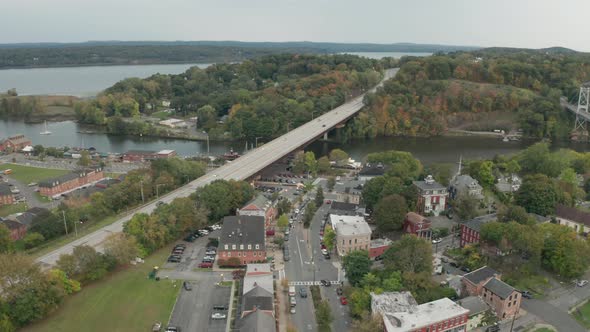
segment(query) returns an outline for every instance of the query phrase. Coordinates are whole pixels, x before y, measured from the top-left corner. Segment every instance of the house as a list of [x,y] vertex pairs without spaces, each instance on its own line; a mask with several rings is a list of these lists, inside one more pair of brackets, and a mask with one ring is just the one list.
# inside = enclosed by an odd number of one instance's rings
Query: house
[[379,295],[371,293],[371,306],[373,314],[380,314],[383,319],[385,332],[410,332],[443,331],[462,332],[466,330],[468,320],[469,310],[464,308],[446,297],[438,300],[418,305],[415,300],[409,292],[387,292]]
[[102,168],[87,168],[89,169],[78,170],[58,177],[45,180],[40,182],[38,186],[39,188],[39,192],[42,196],[51,197],[74,190],[79,187],[96,182],[104,179],[104,174]]
[[406,214],[404,219],[403,230],[407,233],[416,235],[423,238],[430,239],[432,235],[431,225],[432,225],[431,221],[423,216],[414,212],[410,212]]
[[10,236],[11,240],[16,241],[21,239],[26,235],[27,231],[27,226],[15,220],[13,220],[6,218],[0,218],[0,224],[2,224],[7,227],[10,233]]
[[339,255],[344,256],[354,250],[365,250],[369,251],[370,240],[371,234],[371,230],[369,226],[366,222],[363,217],[353,216],[344,216],[330,215],[332,226],[335,230],[336,236],[336,247]]
[[497,183],[495,184],[496,188],[499,192],[505,193],[509,193],[518,191],[522,183],[522,179],[513,173],[512,175],[506,176],[502,176],[497,179]]
[[0,206],[3,205],[10,205],[14,203],[14,198],[13,194],[9,185],[5,183],[0,183]]
[[582,211],[572,207],[568,207],[560,204],[556,206],[555,214],[555,218],[557,223],[571,228],[575,231],[582,234],[587,235],[590,231],[590,213]]
[[382,255],[386,251],[391,247],[392,241],[386,238],[382,238],[378,239],[374,239],[370,241],[369,253],[369,257],[371,258],[375,258]]
[[383,176],[385,174],[386,170],[382,163],[372,164],[368,163],[359,171],[358,176],[359,180],[364,181],[368,181],[374,178],[379,176]]
[[466,294],[472,296],[478,296],[482,293],[483,285],[492,278],[496,277],[501,279],[501,274],[495,270],[486,266],[483,267],[466,274],[462,278],[462,283],[463,289],[461,294]]
[[238,216],[231,216],[225,217],[223,221],[222,232],[219,242],[218,253],[217,253],[219,264],[222,265],[222,261],[226,261],[232,258],[238,258],[241,265],[266,261],[265,234],[265,221],[264,217],[256,216],[246,216],[240,215]]
[[491,214],[485,215],[474,218],[462,224],[461,225],[461,233],[460,246],[463,247],[468,244],[479,243],[480,239],[480,233],[482,225],[491,222],[497,221],[497,216],[496,212]]
[[264,311],[260,310],[255,310],[239,320],[239,332],[276,332],[276,324],[274,316]]
[[261,287],[272,294],[274,294],[273,280],[273,274],[269,265],[271,264],[265,263],[263,264],[247,264],[246,272],[242,284],[243,294],[247,293],[251,290],[257,287]]
[[9,137],[3,140],[0,140],[0,152],[12,153],[21,150],[27,146],[32,146],[32,141],[23,135],[14,135],[16,136]]
[[259,286],[257,286],[252,289],[243,295],[242,300],[242,312],[241,316],[242,318],[255,311],[262,311],[266,313],[270,314],[274,316],[274,294]]
[[270,199],[269,199],[262,194],[258,194],[254,199],[249,202],[243,207],[237,211],[237,215],[252,216],[259,216],[265,218],[265,224],[267,228],[272,221],[276,218],[277,210],[273,205]]
[[156,153],[156,158],[161,159],[171,158],[172,157],[177,156],[177,154],[175,150],[167,149],[163,150],[162,150]]
[[48,209],[39,207],[33,207],[24,212],[11,215],[6,218],[8,218],[16,221],[24,225],[27,229],[31,227],[34,221],[38,218],[43,219],[51,213]]
[[484,302],[492,308],[498,318],[503,319],[511,317],[518,312],[521,301],[521,293],[516,290],[511,286],[501,281],[501,274],[498,272],[486,266],[464,275],[462,279],[463,286],[466,293],[471,296],[478,296],[482,298]]
[[448,195],[447,188],[435,181],[432,175],[428,175],[423,181],[413,181],[414,186],[418,188],[418,200],[417,205],[419,214],[426,214],[431,213],[436,216],[437,216],[446,209],[446,204]]
[[482,193],[483,189],[479,184],[477,180],[468,175],[457,175],[451,182],[449,191],[449,195],[451,199],[455,199],[461,196],[472,197],[481,200],[485,197]]
[[337,201],[332,201],[330,208],[330,214],[355,216],[353,215],[363,216],[365,213],[365,209],[361,207],[357,204]]
[[483,319],[485,315],[491,308],[478,296],[469,296],[457,301],[457,304],[461,305],[465,309],[469,310],[469,319],[467,325],[467,329],[468,331],[476,328],[483,323]]
[[338,202],[342,202],[349,203],[357,205],[361,203],[360,202],[362,195],[362,190],[360,190],[353,188],[349,187],[345,187],[342,191],[338,190],[337,189],[336,195],[336,199]]

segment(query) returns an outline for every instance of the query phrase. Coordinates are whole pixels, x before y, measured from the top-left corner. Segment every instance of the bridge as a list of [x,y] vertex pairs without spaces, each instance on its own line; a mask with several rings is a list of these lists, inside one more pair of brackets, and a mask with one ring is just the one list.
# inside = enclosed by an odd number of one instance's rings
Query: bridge
[[586,132],[586,123],[590,121],[589,105],[590,99],[590,82],[586,82],[580,87],[580,91],[578,101],[578,106],[574,105],[568,102],[567,98],[563,97],[560,98],[560,103],[562,107],[568,110],[576,115],[576,119],[574,127],[574,132],[578,131],[578,130]]
[[[160,201],[168,203],[178,197],[186,197],[195,192],[196,189],[204,186],[218,179],[232,180],[245,180],[292,152],[322,136],[333,128],[343,123],[355,115],[363,106],[364,93],[340,106],[285,134],[212,171],[193,181],[161,197]],[[111,224],[67,244],[36,259],[44,266],[53,266],[61,254],[71,254],[74,248],[81,245],[89,245],[101,251],[104,240],[110,235],[114,233],[122,232],[124,223],[131,219],[134,213],[151,213],[156,207],[156,203],[152,202],[141,207]],[[394,77],[398,70],[398,68],[386,70],[383,81],[367,92],[373,92],[386,80]]]

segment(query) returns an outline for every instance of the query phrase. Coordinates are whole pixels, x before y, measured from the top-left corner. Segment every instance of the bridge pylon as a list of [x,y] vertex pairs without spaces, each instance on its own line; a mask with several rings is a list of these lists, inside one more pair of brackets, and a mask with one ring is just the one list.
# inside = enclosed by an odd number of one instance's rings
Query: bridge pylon
[[578,104],[576,111],[576,119],[574,129],[574,133],[579,131],[586,132],[588,127],[586,126],[589,113],[588,114],[589,109],[590,97],[590,82],[587,82],[580,87],[580,91],[579,95]]

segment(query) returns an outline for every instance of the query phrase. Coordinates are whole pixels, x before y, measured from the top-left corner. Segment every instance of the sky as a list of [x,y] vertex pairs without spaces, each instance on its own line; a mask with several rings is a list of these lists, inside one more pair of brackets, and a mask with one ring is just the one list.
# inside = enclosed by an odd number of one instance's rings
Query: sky
[[561,46],[583,51],[590,51],[590,0],[327,0],[69,0],[2,0],[2,17],[0,21],[0,43],[45,42],[80,42],[92,40],[228,40],[251,41],[303,41],[393,43],[402,42],[480,46],[484,47],[495,46],[535,48]]

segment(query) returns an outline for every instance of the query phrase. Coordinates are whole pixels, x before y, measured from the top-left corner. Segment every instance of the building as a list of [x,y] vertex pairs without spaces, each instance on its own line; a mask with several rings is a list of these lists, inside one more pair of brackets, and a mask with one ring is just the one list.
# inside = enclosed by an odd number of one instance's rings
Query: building
[[357,204],[347,202],[333,201],[330,207],[330,214],[342,215],[355,216],[355,215],[360,216],[364,216],[365,212],[365,208],[361,207]]
[[448,195],[447,188],[435,181],[431,175],[429,175],[422,181],[413,181],[414,186],[416,186],[418,190],[418,201],[417,205],[419,214],[428,214],[430,213],[437,216],[446,209],[446,204]]
[[416,236],[421,237],[428,239],[431,239],[432,233],[431,226],[432,224],[430,220],[423,216],[414,212],[410,212],[406,214],[404,220],[403,229],[406,233],[418,235]]
[[178,119],[173,118],[164,120],[158,122],[159,124],[170,128],[186,128],[188,127],[188,123],[185,121],[181,119]]
[[16,136],[9,137],[3,140],[0,140],[0,152],[12,153],[21,150],[27,146],[32,146],[32,141],[23,135],[14,135]]
[[357,205],[361,203],[360,202],[362,195],[362,190],[360,190],[353,188],[349,187],[345,187],[342,191],[337,191],[336,194],[336,199],[338,202],[342,202],[349,203]]
[[501,278],[501,274],[495,270],[486,266],[483,267],[466,274],[462,278],[462,283],[463,289],[461,293],[462,295],[479,296],[482,292],[484,284],[492,278]]
[[486,304],[492,308],[498,318],[503,319],[511,317],[517,313],[519,309],[521,301],[521,293],[517,291],[511,286],[501,281],[501,274],[498,272],[486,266],[485,266],[463,276],[462,281],[465,293],[471,296],[480,296]]
[[11,215],[6,218],[16,221],[24,225],[28,228],[32,226],[35,219],[44,220],[49,217],[51,212],[48,209],[39,207],[33,207],[24,212]]
[[506,176],[502,176],[497,179],[497,183],[495,185],[496,189],[500,192],[505,193],[509,193],[518,191],[522,183],[522,179],[513,173],[512,175]]
[[246,204],[246,205],[237,211],[238,215],[251,216],[259,216],[265,218],[265,224],[267,228],[272,221],[276,218],[277,210],[273,205],[270,199],[269,199],[262,194],[258,194],[255,198]]
[[364,181],[368,181],[374,178],[379,176],[383,176],[385,174],[386,170],[382,163],[373,164],[367,163],[361,170],[358,174],[358,176],[359,180]]
[[160,159],[164,159],[173,157],[177,156],[177,154],[175,150],[167,149],[163,150],[162,150],[156,153],[156,158]]
[[464,308],[469,310],[469,319],[467,325],[467,329],[468,331],[476,328],[482,324],[484,316],[490,309],[490,308],[480,297],[476,296],[468,296],[456,302]]
[[260,287],[273,294],[274,294],[273,279],[273,274],[270,267],[270,264],[266,263],[262,264],[247,264],[246,272],[242,284],[243,292],[241,293],[245,294],[256,287]]
[[336,234],[336,247],[339,255],[343,256],[355,250],[365,250],[369,251],[371,233],[371,229],[364,219],[363,217],[355,216],[346,216],[330,215],[331,224]]
[[13,220],[5,218],[0,218],[0,224],[3,224],[9,231],[11,240],[16,241],[22,239],[26,235],[27,231],[27,226],[20,223],[20,222]]
[[379,239],[374,239],[370,241],[369,256],[371,258],[375,258],[382,255],[386,251],[391,247],[392,241],[386,238],[381,238]]
[[460,246],[463,247],[468,244],[479,243],[480,239],[480,233],[482,225],[491,222],[497,221],[497,216],[496,212],[491,214],[485,215],[474,218],[462,224],[461,225],[461,233]]
[[262,311],[269,314],[274,316],[274,298],[273,293],[268,291],[260,286],[257,286],[252,289],[243,295],[242,300],[242,309],[241,318],[242,318],[255,311]]
[[590,213],[579,210],[575,208],[565,206],[561,204],[556,206],[555,214],[555,218],[557,223],[571,228],[575,231],[579,233],[580,232],[586,236],[590,231]]
[[277,332],[275,318],[270,314],[266,312],[258,310],[255,310],[239,320],[239,332]]
[[388,292],[377,295],[371,292],[371,306],[373,314],[380,314],[383,318],[385,332],[423,332],[438,331],[465,332],[468,320],[469,310],[464,308],[447,298],[443,298],[438,300],[418,305],[415,300],[409,292]]
[[5,183],[0,183],[0,206],[3,205],[10,205],[14,203],[14,198],[13,194],[9,185]]
[[477,180],[468,175],[457,175],[451,182],[450,186],[449,195],[451,199],[455,199],[461,196],[472,197],[481,200],[485,197],[482,193],[483,189],[479,184]]
[[149,161],[157,159],[174,157],[178,154],[173,150],[163,150],[156,152],[157,151],[139,150],[129,150],[123,154],[121,158],[123,162],[142,162]]
[[102,168],[88,168],[90,169],[78,170],[58,177],[45,180],[40,182],[38,186],[39,188],[39,193],[43,196],[51,197],[74,190],[79,187],[99,181],[104,178],[104,174]]
[[276,331],[274,315],[274,288],[273,275],[270,264],[265,263],[263,264],[247,264],[246,271],[243,281],[242,301],[241,313],[239,323],[240,331]]
[[240,215],[238,216],[229,216],[224,218],[217,256],[220,265],[232,258],[238,258],[242,266],[251,263],[266,262],[265,233],[265,221],[264,217],[256,216],[246,216]]

